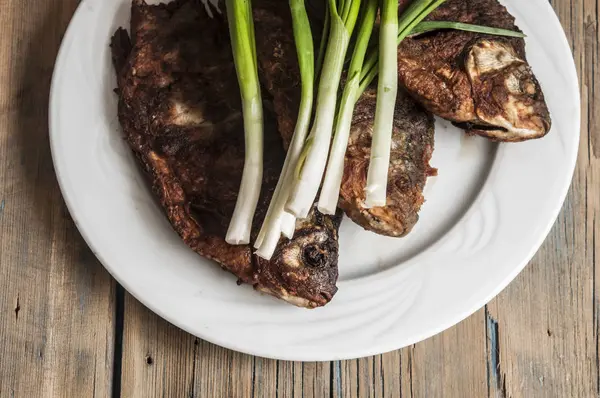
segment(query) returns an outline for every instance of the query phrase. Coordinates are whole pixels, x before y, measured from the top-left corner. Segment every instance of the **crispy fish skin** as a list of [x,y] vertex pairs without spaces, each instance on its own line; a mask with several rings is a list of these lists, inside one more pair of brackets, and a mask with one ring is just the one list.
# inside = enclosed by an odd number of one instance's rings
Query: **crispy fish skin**
[[[428,176],[435,174],[429,163],[434,147],[434,123],[432,115],[420,107],[403,91],[399,92],[395,114],[392,151],[388,179],[387,206],[368,209],[364,208],[366,179],[369,162],[372,130],[376,105],[376,91],[373,85],[359,100],[355,109],[349,143],[345,158],[344,172],[338,205],[356,223],[366,229],[385,236],[401,237],[410,232],[418,219],[418,212],[424,200],[422,193]],[[288,2],[277,0],[253,0],[259,66],[264,85],[273,97],[280,132],[285,142],[289,143],[293,134],[300,101],[300,78]],[[318,7],[323,4],[315,4],[315,14],[319,13]]]
[[[240,97],[226,23],[215,12],[216,18],[209,18],[200,1],[182,0],[150,7],[142,0],[132,0],[131,39],[123,29],[117,30],[111,41],[113,61],[117,73],[119,101],[118,115],[126,139],[151,183],[153,191],[174,229],[189,247],[206,258],[212,259],[237,276],[241,282],[251,284],[257,289],[299,306],[311,308],[326,305],[337,291],[338,231],[342,216],[323,216],[313,211],[305,223],[297,226],[296,237],[290,241],[281,239],[272,262],[258,259],[248,245],[233,246],[226,243],[224,237],[235,206],[244,163],[244,134]],[[284,160],[284,152],[273,115],[265,108],[265,154],[263,188],[253,226],[253,239],[257,233],[265,214]]]
[[[404,40],[399,47],[398,54],[399,76],[400,82],[416,100],[433,113],[451,121],[469,132],[500,141],[515,142],[544,137],[551,129],[551,120],[541,87],[526,59],[524,39],[503,37],[452,30],[441,30]],[[514,17],[496,0],[448,0],[428,17],[427,21],[453,21],[487,26],[518,31]],[[412,0],[400,0],[401,11],[410,4]]]
[[428,177],[436,175],[438,171],[429,165],[434,147],[434,123],[433,116],[421,108],[401,89],[398,94],[394,117],[386,203],[385,207],[364,208],[366,194],[364,189],[367,181],[367,172],[369,166],[376,100],[376,88],[370,87],[362,96],[356,104],[345,160],[344,171],[340,193],[340,205],[351,219],[367,229],[380,234],[393,237],[403,237],[410,232],[419,219],[418,213],[424,201],[423,191]]

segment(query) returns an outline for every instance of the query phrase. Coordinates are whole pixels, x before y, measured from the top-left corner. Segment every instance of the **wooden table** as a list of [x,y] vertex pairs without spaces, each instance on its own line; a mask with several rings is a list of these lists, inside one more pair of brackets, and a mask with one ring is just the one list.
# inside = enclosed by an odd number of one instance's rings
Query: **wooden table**
[[57,186],[48,145],[47,112],[49,86],[55,58],[63,33],[79,1],[75,0],[1,0],[0,13],[0,397],[154,397],[356,397],[586,397],[599,396],[599,324],[597,304],[600,291],[600,218],[600,73],[598,19],[599,0],[552,0],[570,39],[580,77],[583,108],[579,162],[563,211],[539,253],[521,275],[496,299],[459,325],[426,341],[396,352],[364,359],[326,363],[295,363],[262,359],[229,351],[195,338],[160,319],[119,287],[88,250],[69,216]]

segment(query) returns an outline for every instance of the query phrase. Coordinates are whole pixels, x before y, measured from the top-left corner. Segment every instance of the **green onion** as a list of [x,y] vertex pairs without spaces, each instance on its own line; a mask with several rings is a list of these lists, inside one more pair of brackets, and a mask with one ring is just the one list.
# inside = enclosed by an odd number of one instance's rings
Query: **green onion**
[[385,0],[382,7],[380,32],[379,71],[377,102],[372,140],[370,160],[367,178],[366,197],[364,204],[367,208],[386,205],[388,170],[389,166],[395,108],[398,86],[397,46],[396,41],[398,33],[398,0]]
[[257,250],[256,254],[268,260],[271,258],[278,243],[282,232],[287,236],[294,233],[295,218],[284,212],[284,206],[288,199],[293,182],[296,165],[301,154],[310,124],[313,103],[315,64],[313,42],[310,25],[304,2],[304,0],[289,0],[292,17],[293,29],[301,77],[301,99],[299,113],[292,141],[288,150],[282,171],[266,216],[254,246]]
[[286,206],[286,211],[299,218],[305,218],[312,207],[321,183],[328,156],[337,104],[338,91],[345,57],[354,26],[358,15],[360,0],[345,0],[353,3],[348,6],[348,14],[344,20],[338,10],[344,11],[345,4],[336,4],[335,0],[329,0],[329,10],[331,23],[327,46],[320,78],[314,121],[309,138],[312,142],[299,176],[294,182],[294,187]]
[[353,113],[356,102],[360,95],[360,76],[366,54],[376,18],[378,7],[378,0],[368,0],[358,32],[357,38],[348,73],[348,79],[344,88],[337,117],[335,134],[325,176],[321,190],[318,206],[319,211],[325,214],[335,214],[337,207],[341,182],[343,173],[344,160],[349,137]]
[[318,79],[320,76],[326,49],[328,34],[329,36],[330,24],[329,6],[327,2],[325,5],[325,16],[323,29],[319,47],[318,57],[316,61],[316,68],[315,79]]
[[410,35],[417,35],[443,29],[460,30],[470,32],[501,36],[520,38],[524,38],[527,36],[521,32],[504,29],[490,27],[456,22],[438,21],[432,21],[430,22],[420,22],[410,33]]
[[[295,231],[296,217],[305,218],[312,207],[322,179],[323,183],[318,205],[319,210],[326,214],[334,214],[337,206],[345,156],[356,101],[375,77],[379,74],[377,105],[366,191],[365,207],[382,206],[386,204],[387,179],[398,80],[397,47],[406,36],[444,29],[454,29],[485,34],[514,37],[525,37],[523,33],[502,29],[447,21],[421,22],[446,0],[415,0],[398,19],[398,0],[382,0],[379,48],[374,48],[365,60],[376,18],[379,0],[367,0],[352,55],[346,83],[338,105],[338,91],[351,36],[358,19],[361,0],[328,0],[325,23],[318,56],[315,61],[312,35],[304,0],[289,0],[302,85],[299,114],[294,133],[279,180],[255,245],[257,255],[270,260],[282,234],[290,239]],[[227,11],[233,54],[242,100],[246,146],[246,157],[239,195],[226,239],[230,244],[247,244],[262,182],[263,140],[263,120],[261,94],[257,71],[257,62],[251,0],[226,0]],[[315,109],[313,110],[315,83],[319,87]],[[313,111],[315,116],[310,134],[307,138]],[[331,135],[335,126],[335,133],[330,152]],[[326,164],[328,170],[323,178]]]
[[252,9],[250,0],[226,0],[227,13],[233,56],[241,94],[245,136],[245,160],[241,183],[235,208],[226,236],[226,241],[231,244],[248,244],[250,240],[250,233],[253,219],[260,193],[262,183],[263,163],[263,113],[260,87],[258,78],[255,43],[252,15]]

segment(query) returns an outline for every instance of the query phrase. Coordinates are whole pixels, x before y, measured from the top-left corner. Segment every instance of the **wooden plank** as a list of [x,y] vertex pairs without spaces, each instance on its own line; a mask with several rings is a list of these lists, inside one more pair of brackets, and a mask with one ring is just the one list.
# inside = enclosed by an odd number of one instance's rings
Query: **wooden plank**
[[[364,397],[375,397],[375,386],[381,379],[381,367],[376,374],[374,364],[380,360],[379,356],[362,358],[337,362],[334,382],[334,397],[353,397],[357,396]],[[382,390],[381,385],[379,390]]]
[[60,194],[53,170],[48,141],[47,115],[49,86],[55,58],[62,35],[77,4],[77,0],[4,0],[0,8],[0,137],[0,356],[0,397],[106,397],[111,395],[113,344],[114,283],[85,245],[68,214]]
[[348,360],[342,361],[336,363],[334,383],[332,384],[336,387],[334,391],[334,398],[344,398],[357,396],[359,379],[358,381],[358,365],[357,360]]
[[600,194],[600,112],[596,98],[600,90],[600,79],[598,66],[598,3],[594,0],[569,1],[555,0],[553,4],[570,39],[581,83],[582,105],[582,123],[579,159],[573,182],[563,209],[549,237],[530,265],[488,308],[487,320],[490,343],[488,353],[488,365],[490,369],[490,397],[587,397],[598,396],[598,319],[597,315],[598,279],[596,253],[600,252]]
[[401,351],[395,351],[386,354],[346,361],[337,361],[332,364],[333,374],[331,395],[334,397],[401,397]]
[[278,396],[288,398],[301,398],[302,396],[303,381],[302,372],[302,362],[277,361],[277,383],[276,385]]
[[[275,364],[265,360],[259,361],[258,366],[254,357],[228,350],[201,340],[173,326],[149,310],[130,295],[125,294],[122,366],[121,393],[123,397],[221,397],[252,397],[255,389],[266,393],[274,392]],[[260,375],[260,380],[254,380],[255,373]]]
[[486,339],[483,309],[453,328],[428,340],[402,350],[371,357],[333,363],[332,397],[461,397],[483,397],[487,395],[486,352]]
[[486,350],[486,339],[484,318],[484,311],[480,310],[472,316],[450,329],[423,342],[402,350],[402,368],[403,374],[402,397],[418,398],[423,397],[487,397]]
[[[583,264],[564,234],[564,219],[562,219],[545,248],[525,270],[520,277],[487,307],[488,333],[490,340],[488,352],[488,366],[490,377],[490,396],[502,398],[509,397],[591,397],[596,395],[596,378],[595,339],[593,327],[592,294],[592,268]],[[565,245],[569,245],[569,250],[564,250]]]
[[[256,397],[273,397],[277,396],[277,384],[279,380],[278,375],[278,361],[264,358],[256,357],[254,364],[254,373],[253,396]],[[281,388],[278,397],[284,397],[285,395],[281,393],[285,389]]]
[[124,323],[121,392],[123,397],[182,396],[191,397],[219,396],[230,397],[315,397],[330,396],[330,363],[309,363],[278,361],[250,356],[225,349],[196,338],[171,325],[147,309],[130,295],[126,293],[124,312]]
[[304,363],[302,376],[303,384],[303,388],[302,390],[304,398],[318,398],[320,397],[329,396],[330,390],[330,383],[331,379],[330,372],[330,364],[326,362],[314,362],[310,363]]
[[197,364],[195,354],[199,349],[200,341],[158,317],[130,295],[125,295],[123,341],[121,388],[121,396],[126,397],[148,397],[193,396],[196,387],[193,381],[194,368]]
[[398,350],[393,352],[387,353],[379,356],[379,361],[377,361],[375,370],[376,374],[380,374],[381,379],[381,383],[377,383],[375,389],[377,396],[381,396],[387,398],[393,398],[408,397],[409,395],[403,394],[402,387],[402,351]]

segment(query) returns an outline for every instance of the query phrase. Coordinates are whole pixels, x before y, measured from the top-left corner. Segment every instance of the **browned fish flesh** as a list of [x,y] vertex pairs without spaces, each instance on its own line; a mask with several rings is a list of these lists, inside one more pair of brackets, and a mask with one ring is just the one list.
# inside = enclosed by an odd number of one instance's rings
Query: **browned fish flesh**
[[[424,200],[423,191],[428,176],[435,174],[429,163],[434,147],[434,121],[432,115],[416,104],[414,100],[401,90],[398,95],[394,123],[393,141],[388,179],[387,207],[364,208],[366,179],[370,155],[371,139],[376,103],[376,91],[374,86],[367,90],[358,102],[355,110],[345,163],[339,205],[352,220],[364,228],[382,235],[400,237],[410,232],[418,219],[418,212]],[[265,86],[272,97],[278,119],[279,130],[286,145],[290,142],[294,131],[300,100],[300,77],[292,28],[291,16],[288,2],[277,0],[253,0],[255,24],[257,39],[257,53],[261,75]],[[314,6],[318,14],[319,4]]]
[[[327,304],[335,294],[338,271],[338,230],[342,215],[324,216],[314,209],[307,220],[297,224],[294,240],[281,240],[271,261],[265,261],[254,256],[250,245],[233,246],[226,243],[224,238],[236,201],[244,163],[244,133],[239,92],[227,27],[219,13],[214,12],[211,19],[200,1],[184,0],[153,6],[148,5],[142,0],[132,0],[131,39],[125,30],[119,28],[112,39],[113,62],[118,75],[118,116],[126,139],[151,183],[153,191],[174,229],[189,247],[206,258],[212,259],[237,276],[240,282],[251,284],[257,289],[299,306],[312,308]],[[265,107],[265,156],[263,188],[253,227],[253,240],[262,222],[281,169],[285,153],[269,103]]]
[[[451,121],[469,132],[500,141],[521,141],[543,137],[550,131],[551,120],[541,87],[526,59],[524,39],[497,36],[453,30],[440,30],[404,40],[398,48],[399,81],[418,102],[435,114]],[[427,18],[428,21],[451,21],[481,25],[518,31],[514,18],[498,0],[448,0]],[[400,0],[402,11],[413,0]]]
[[436,175],[437,171],[429,165],[434,147],[434,123],[432,115],[425,111],[418,105],[403,90],[398,93],[395,110],[390,157],[386,203],[385,207],[364,208],[364,203],[366,198],[365,189],[370,158],[371,145],[376,105],[376,89],[372,86],[362,96],[356,105],[345,160],[339,204],[353,221],[367,229],[382,235],[400,237],[407,235],[418,221],[418,213],[424,201],[423,191],[428,177]]

